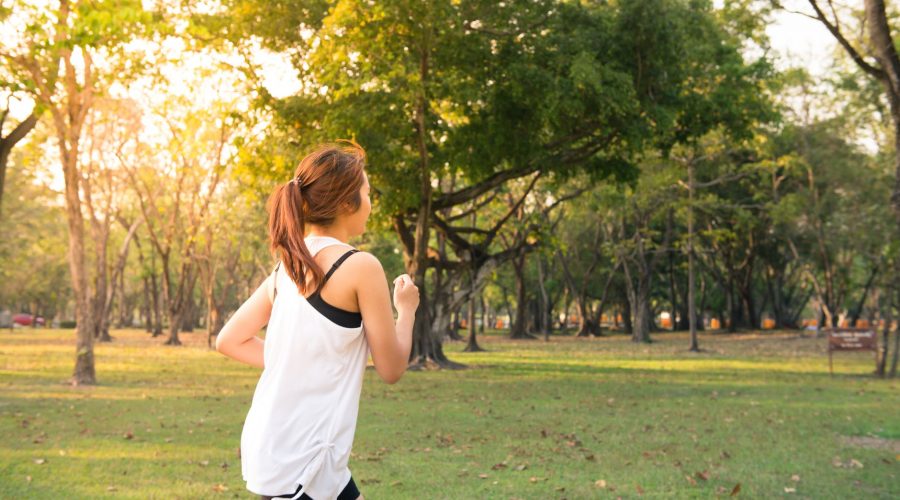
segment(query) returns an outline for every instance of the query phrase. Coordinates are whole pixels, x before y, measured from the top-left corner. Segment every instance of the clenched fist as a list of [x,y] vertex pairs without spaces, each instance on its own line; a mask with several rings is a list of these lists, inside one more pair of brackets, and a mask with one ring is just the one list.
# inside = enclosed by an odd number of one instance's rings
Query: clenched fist
[[393,281],[394,285],[393,299],[395,307],[399,313],[414,314],[419,304],[419,291],[412,278],[407,273],[399,276]]

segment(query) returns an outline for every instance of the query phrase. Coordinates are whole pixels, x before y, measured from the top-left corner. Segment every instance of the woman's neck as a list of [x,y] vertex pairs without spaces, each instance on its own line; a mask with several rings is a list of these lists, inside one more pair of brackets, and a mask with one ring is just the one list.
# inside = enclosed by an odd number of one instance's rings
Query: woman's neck
[[346,244],[350,237],[347,232],[338,227],[331,227],[309,226],[304,237],[329,237],[334,238]]

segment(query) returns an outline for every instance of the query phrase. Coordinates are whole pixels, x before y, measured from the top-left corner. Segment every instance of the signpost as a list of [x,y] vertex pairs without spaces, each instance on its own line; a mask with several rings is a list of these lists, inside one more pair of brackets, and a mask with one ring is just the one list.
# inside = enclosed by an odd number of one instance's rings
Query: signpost
[[875,354],[875,361],[877,366],[877,356],[878,352],[877,341],[877,333],[874,329],[858,328],[835,328],[827,330],[828,342],[829,370],[833,377],[833,368],[832,357],[834,351],[857,351],[872,350]]

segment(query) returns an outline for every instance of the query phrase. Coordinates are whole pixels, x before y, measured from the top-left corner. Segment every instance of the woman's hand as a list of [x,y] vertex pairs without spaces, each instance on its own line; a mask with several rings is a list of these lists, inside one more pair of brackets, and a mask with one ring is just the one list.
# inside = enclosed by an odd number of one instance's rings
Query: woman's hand
[[419,303],[419,291],[412,278],[407,274],[403,274],[394,279],[393,303],[399,314],[410,315],[414,315]]

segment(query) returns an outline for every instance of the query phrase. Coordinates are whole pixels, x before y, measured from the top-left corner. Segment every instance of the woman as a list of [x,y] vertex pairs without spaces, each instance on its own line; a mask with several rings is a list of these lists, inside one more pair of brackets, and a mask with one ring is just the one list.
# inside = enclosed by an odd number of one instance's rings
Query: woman
[[[411,350],[414,315],[419,301],[418,290],[407,274],[395,278],[393,300],[399,316],[394,323],[387,281],[381,264],[373,255],[353,249],[346,241],[363,233],[371,210],[368,179],[364,171],[365,153],[356,143],[321,146],[301,160],[292,180],[276,188],[268,201],[270,249],[279,261],[272,273],[228,321],[217,337],[216,350],[236,360],[263,368],[241,436],[242,473],[249,490],[266,498],[279,497],[321,500],[362,498],[347,467],[355,429],[363,375],[369,351],[379,376],[387,383],[396,383],[405,371]],[[265,340],[256,335],[268,323]]]

